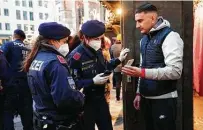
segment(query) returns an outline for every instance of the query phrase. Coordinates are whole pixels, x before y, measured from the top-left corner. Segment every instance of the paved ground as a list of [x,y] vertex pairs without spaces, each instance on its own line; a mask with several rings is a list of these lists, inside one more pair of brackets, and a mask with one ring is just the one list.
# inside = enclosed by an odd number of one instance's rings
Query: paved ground
[[[115,91],[113,88],[111,96],[110,109],[112,116],[112,121],[114,129],[115,130],[123,130],[123,118],[122,105],[122,101],[120,102],[116,102],[115,99]],[[203,130],[203,97],[200,97],[196,95],[194,95],[194,130]],[[17,118],[13,121],[15,121],[15,129],[18,130],[22,130],[22,126],[19,118]]]
[[122,106],[123,108],[122,99],[120,102],[116,102],[116,96],[115,92],[116,93],[114,89],[113,89],[111,93],[111,99],[110,106],[110,110],[112,117],[112,121],[114,130],[123,130],[123,111]]
[[203,130],[203,97],[200,97],[196,95],[194,97],[194,130]]
[[[122,109],[122,99],[120,102],[116,102],[115,97],[115,90],[113,89],[111,93],[110,109],[112,117],[112,121],[114,129],[115,130],[123,130],[123,116],[122,112],[123,114]],[[19,117],[14,119],[15,125],[15,130],[23,130],[22,127],[21,122]]]

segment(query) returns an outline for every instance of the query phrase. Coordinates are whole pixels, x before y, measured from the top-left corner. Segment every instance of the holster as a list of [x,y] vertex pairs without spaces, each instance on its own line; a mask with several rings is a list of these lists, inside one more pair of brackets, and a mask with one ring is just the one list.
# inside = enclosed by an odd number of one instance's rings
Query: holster
[[34,112],[34,119],[33,117],[34,123],[33,122],[34,126],[34,130],[47,130],[45,129],[50,130],[48,129],[55,130],[74,130],[78,122],[76,121],[69,122],[69,121],[64,120],[58,121],[60,120],[56,121],[51,118],[53,117],[49,117],[51,116],[45,114],[43,115],[36,112]]

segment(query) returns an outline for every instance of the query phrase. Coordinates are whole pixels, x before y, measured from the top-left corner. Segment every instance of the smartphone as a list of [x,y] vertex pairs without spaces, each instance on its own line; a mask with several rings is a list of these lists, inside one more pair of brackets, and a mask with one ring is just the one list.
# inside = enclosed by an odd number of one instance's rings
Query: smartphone
[[109,76],[112,72],[108,70],[106,70],[102,76],[102,77]]
[[135,59],[131,59],[127,61],[129,62],[126,63],[126,65],[131,66],[133,64],[134,60]]

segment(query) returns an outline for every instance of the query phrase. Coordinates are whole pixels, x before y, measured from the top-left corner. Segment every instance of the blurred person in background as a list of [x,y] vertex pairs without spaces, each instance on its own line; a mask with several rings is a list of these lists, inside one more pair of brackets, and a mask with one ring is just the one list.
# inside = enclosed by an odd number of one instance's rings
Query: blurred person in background
[[[122,62],[121,64],[117,66],[114,70],[113,77],[114,78],[113,82],[115,82],[112,84],[116,86],[114,86],[116,89],[116,100],[119,101],[120,101],[121,98],[120,97],[121,84],[122,80],[122,76],[121,72],[122,68]],[[119,56],[122,49],[121,38],[121,34],[118,34],[116,38],[116,40],[115,45],[114,43],[111,47],[111,51],[114,58],[120,57]]]
[[[73,36],[69,36],[67,42],[67,43],[71,43],[73,39]],[[69,44],[69,46],[70,46],[70,45]]]
[[9,80],[8,80],[3,84],[4,92],[4,130],[14,130],[14,125],[13,118],[14,120],[14,115],[20,115],[23,127],[23,130],[32,130],[33,128],[32,119],[33,121],[33,116],[32,99],[27,80],[27,76],[26,72],[22,71],[22,65],[23,61],[26,57],[30,50],[26,47],[23,41],[27,38],[25,34],[22,30],[18,29],[17,28],[14,32],[13,37],[14,41],[6,42],[8,43],[3,44],[2,49],[8,63],[10,67],[8,72],[9,76]]
[[71,53],[79,44],[80,46],[81,41],[79,36],[77,34],[75,35],[74,35],[72,39],[68,42],[69,48],[69,53]]
[[[111,60],[111,56],[110,52],[111,42],[109,38],[105,36],[102,38],[101,50],[102,48],[102,53],[104,57],[105,62],[109,62]],[[105,88],[105,97],[107,101],[107,102],[110,106],[110,97],[111,97],[110,93],[113,85],[112,84],[112,78],[113,74],[111,74],[109,80],[106,85]]]

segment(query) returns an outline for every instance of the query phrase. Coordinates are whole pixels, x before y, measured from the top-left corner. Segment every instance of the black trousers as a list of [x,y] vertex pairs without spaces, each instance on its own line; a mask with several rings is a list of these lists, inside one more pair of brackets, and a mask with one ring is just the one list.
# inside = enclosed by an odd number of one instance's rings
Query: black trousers
[[120,94],[121,88],[122,76],[121,72],[114,72],[113,76],[115,84],[114,82],[114,84],[116,88],[116,99],[119,100],[120,100]]
[[103,98],[91,100],[86,99],[84,109],[84,118],[85,130],[95,130],[95,124],[97,125],[98,129],[99,130],[113,130],[112,124],[111,117],[108,104],[107,103],[105,99],[105,97],[101,97]]
[[20,115],[23,127],[23,130],[33,130],[33,112],[32,101],[32,97],[26,80],[17,79],[13,81],[16,84],[13,84],[4,88],[5,91],[4,96],[4,118],[3,116],[4,124],[4,130],[14,130],[14,125],[13,118],[14,120],[14,115]]
[[4,101],[4,97],[2,92],[0,90],[0,130],[4,129],[3,128],[3,112],[4,108],[3,107]]
[[177,104],[177,100],[176,98],[162,99],[150,99],[142,98],[141,103],[141,110],[145,113],[143,113],[144,115],[146,130],[176,130],[176,115],[177,107],[176,109]]

